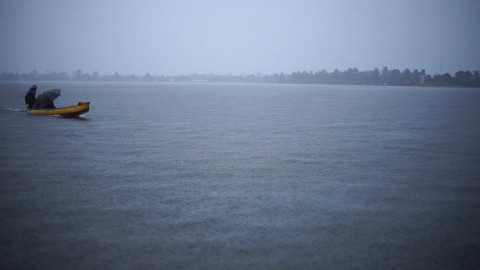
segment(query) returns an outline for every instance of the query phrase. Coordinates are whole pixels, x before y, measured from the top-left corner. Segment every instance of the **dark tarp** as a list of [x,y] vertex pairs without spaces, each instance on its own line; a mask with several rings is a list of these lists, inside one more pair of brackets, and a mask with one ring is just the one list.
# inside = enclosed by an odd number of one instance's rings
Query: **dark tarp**
[[59,95],[60,97],[60,89],[53,89],[44,92],[38,96],[36,101],[35,106],[36,109],[49,108],[55,108],[55,106],[53,102]]

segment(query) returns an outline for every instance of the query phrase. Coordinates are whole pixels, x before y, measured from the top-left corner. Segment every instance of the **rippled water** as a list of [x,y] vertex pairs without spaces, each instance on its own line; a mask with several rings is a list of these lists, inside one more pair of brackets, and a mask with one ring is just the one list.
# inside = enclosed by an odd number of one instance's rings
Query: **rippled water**
[[72,105],[80,101],[91,101],[91,111],[79,119],[25,115],[23,97],[30,83],[3,83],[0,87],[0,249],[2,268],[70,269],[175,268],[210,269],[214,268],[327,269],[390,269],[479,267],[480,235],[480,89],[416,88],[360,86],[317,86],[295,85],[102,83],[36,82],[39,91],[61,87],[62,95],[56,102],[57,107]]

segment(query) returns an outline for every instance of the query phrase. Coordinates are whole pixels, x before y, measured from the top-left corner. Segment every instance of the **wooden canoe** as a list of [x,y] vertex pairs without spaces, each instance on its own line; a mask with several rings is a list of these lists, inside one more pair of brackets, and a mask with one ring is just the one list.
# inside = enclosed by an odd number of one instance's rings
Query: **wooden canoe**
[[90,107],[90,102],[79,102],[78,105],[66,107],[56,108],[33,109],[27,109],[27,113],[29,114],[38,115],[57,115],[65,117],[76,117],[80,115],[84,114],[88,112]]

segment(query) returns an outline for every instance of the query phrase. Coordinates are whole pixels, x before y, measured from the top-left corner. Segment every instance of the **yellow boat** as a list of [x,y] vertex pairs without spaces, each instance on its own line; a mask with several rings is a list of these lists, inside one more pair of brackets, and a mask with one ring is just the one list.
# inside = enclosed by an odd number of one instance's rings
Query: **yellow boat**
[[76,117],[80,115],[84,114],[88,112],[90,107],[90,102],[79,102],[78,105],[66,107],[56,108],[31,109],[27,109],[27,113],[29,114],[38,115],[57,115],[65,117]]

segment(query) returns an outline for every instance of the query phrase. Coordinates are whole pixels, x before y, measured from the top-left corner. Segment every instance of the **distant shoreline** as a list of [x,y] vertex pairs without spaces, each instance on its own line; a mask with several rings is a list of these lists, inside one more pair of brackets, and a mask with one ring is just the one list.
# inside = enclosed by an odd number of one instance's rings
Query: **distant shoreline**
[[448,73],[431,75],[425,73],[425,70],[414,69],[413,71],[407,68],[402,71],[395,69],[389,70],[386,66],[381,70],[377,69],[366,71],[361,71],[356,68],[350,68],[344,71],[335,70],[331,73],[324,70],[313,72],[300,71],[289,74],[277,73],[267,75],[259,73],[246,75],[218,74],[211,73],[207,74],[195,74],[170,76],[146,74],[142,76],[134,75],[122,75],[117,72],[112,75],[101,75],[97,72],[90,74],[78,70],[70,74],[65,71],[59,73],[55,72],[39,73],[35,71],[29,73],[7,72],[0,73],[0,81],[74,81],[97,82],[103,81],[108,82],[201,82],[224,83],[262,83],[287,84],[343,85],[415,86],[446,87],[480,87],[480,76],[479,71],[458,71],[453,76]]

